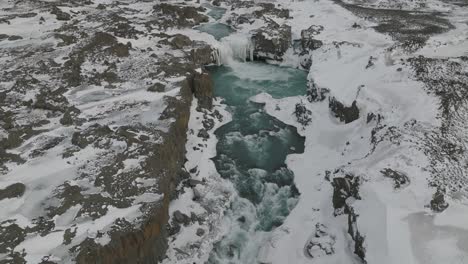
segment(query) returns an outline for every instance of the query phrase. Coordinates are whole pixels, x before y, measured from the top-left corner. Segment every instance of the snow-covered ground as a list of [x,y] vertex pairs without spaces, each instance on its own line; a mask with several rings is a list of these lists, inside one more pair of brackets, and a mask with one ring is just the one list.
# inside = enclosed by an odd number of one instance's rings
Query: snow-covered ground
[[[431,157],[423,147],[429,133],[440,130],[443,121],[440,117],[440,98],[426,90],[426,84],[414,77],[414,68],[406,60],[419,55],[442,58],[467,55],[468,45],[466,8],[437,1],[426,3],[398,1],[400,4],[383,1],[356,3],[371,8],[387,8],[431,12],[436,11],[445,12],[454,29],[447,32],[430,36],[425,45],[414,53],[410,53],[398,47],[398,42],[389,35],[377,32],[374,28],[379,22],[364,19],[336,2],[325,0],[314,1],[274,1],[276,5],[289,9],[291,19],[272,18],[279,24],[285,23],[291,26],[293,40],[301,38],[301,31],[312,25],[321,25],[324,29],[315,37],[323,42],[323,46],[312,52],[312,64],[308,78],[319,87],[328,89],[333,97],[349,107],[355,100],[359,109],[359,119],[347,124],[341,122],[331,113],[328,101],[306,103],[307,108],[312,112],[312,123],[305,127],[297,122],[293,114],[296,104],[307,101],[306,97],[295,97],[276,99],[267,94],[261,94],[251,99],[256,102],[264,103],[266,111],[283,122],[297,127],[300,134],[306,137],[305,152],[288,156],[287,165],[294,172],[296,185],[301,194],[299,202],[283,224],[271,234],[258,254],[256,262],[265,263],[360,263],[364,261],[355,254],[355,243],[349,233],[349,215],[336,215],[332,204],[334,191],[333,178],[349,174],[360,178],[359,199],[347,198],[347,204],[354,209],[356,218],[355,227],[364,238],[365,258],[366,263],[466,263],[468,259],[468,223],[462,220],[468,213],[467,200],[461,196],[450,194],[444,198],[450,207],[438,213],[431,210],[430,205],[438,188],[429,184],[433,176]],[[407,175],[409,184],[396,188],[393,179],[384,176],[386,168]],[[286,54],[280,66],[298,67],[300,59],[291,49]],[[256,19],[254,23],[239,26],[237,35],[248,36],[251,31],[265,25]],[[254,7],[229,10],[222,20],[228,18],[232,13],[245,14],[253,12]],[[312,242],[318,242],[323,247],[307,248]],[[237,45],[227,39],[232,47]]]

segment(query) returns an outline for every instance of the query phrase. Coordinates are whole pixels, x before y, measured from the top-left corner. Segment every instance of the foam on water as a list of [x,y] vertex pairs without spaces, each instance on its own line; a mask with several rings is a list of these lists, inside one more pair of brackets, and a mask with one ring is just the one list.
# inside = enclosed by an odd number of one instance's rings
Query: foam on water
[[[231,205],[227,211],[224,221],[229,231],[221,240],[216,243],[210,256],[209,263],[256,263],[258,251],[274,229],[282,224],[284,220],[297,203],[299,194],[294,184],[292,172],[286,167],[285,161],[287,154],[303,152],[305,139],[299,136],[295,128],[286,125],[265,112],[262,105],[250,102],[249,98],[263,92],[268,93],[277,98],[304,94],[306,90],[306,73],[296,70],[252,62],[244,63],[234,60],[235,56],[226,66],[210,68],[215,86],[215,96],[222,97],[232,115],[232,121],[217,130],[216,135],[218,139],[217,150],[218,155],[214,159],[217,170],[223,178],[230,179],[237,191],[237,196],[233,198]],[[244,42],[239,41],[236,56],[242,57],[248,53]]]
[[254,48],[253,44],[248,36],[241,34],[234,34],[221,39],[219,49],[215,51],[215,55],[216,61],[218,66],[223,65],[229,65],[233,64],[237,61],[246,62],[248,58],[248,60],[253,61],[253,54]]

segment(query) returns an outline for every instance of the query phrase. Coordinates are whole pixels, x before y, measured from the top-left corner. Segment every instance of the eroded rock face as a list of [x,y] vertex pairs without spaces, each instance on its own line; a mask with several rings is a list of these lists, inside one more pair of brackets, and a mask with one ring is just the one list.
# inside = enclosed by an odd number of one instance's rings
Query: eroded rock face
[[205,43],[202,43],[198,42],[194,44],[192,50],[191,48],[190,54],[192,61],[197,65],[206,65],[211,64],[215,62],[212,53],[213,55],[213,48]]
[[365,244],[364,246],[365,238],[365,237],[361,235],[357,227],[357,223],[358,215],[357,215],[352,207],[349,207],[348,220],[348,233],[354,241],[354,254],[355,254],[365,263],[367,263],[365,259],[366,251]]
[[263,27],[258,30],[253,34],[252,39],[254,43],[254,56],[259,59],[282,60],[282,57],[286,51],[291,45],[291,27],[287,25],[280,25],[273,21],[270,21],[268,26]]
[[335,97],[331,97],[329,100],[329,107],[332,112],[335,116],[337,119],[338,117],[340,121],[347,123],[346,124],[354,121],[358,119],[359,117],[359,109],[357,106],[357,102],[353,101],[352,105],[348,107],[343,104],[336,99]]
[[[23,241],[51,235],[58,236],[57,243],[36,254],[43,263],[54,263],[48,258],[52,254],[65,262],[90,263],[157,263],[164,258],[167,246],[169,202],[177,195],[176,187],[188,176],[185,170],[185,145],[191,104],[195,90],[209,108],[211,95],[204,85],[208,84],[206,76],[198,76],[197,82],[193,81],[195,72],[211,60],[211,48],[203,41],[193,42],[184,35],[172,36],[158,30],[158,25],[180,27],[206,21],[202,8],[183,6],[167,6],[155,11],[149,5],[137,8],[122,2],[102,3],[97,8],[82,1],[67,1],[67,7],[49,8],[54,4],[34,5],[27,1],[13,5],[8,11],[38,23],[38,31],[34,38],[23,35],[15,37],[0,35],[4,41],[18,41],[18,45],[2,50],[9,60],[0,66],[0,174],[14,177],[16,170],[27,166],[30,172],[22,176],[35,180],[0,185],[0,200],[24,198],[27,204],[37,207],[33,215],[24,214],[29,220],[27,225],[19,225],[11,214],[0,222],[0,263],[24,263],[32,248],[16,248]],[[107,224],[82,232],[83,225],[105,219]],[[56,225],[55,220],[68,214],[73,215],[62,226]],[[15,15],[5,20],[13,27],[22,26],[12,19]],[[31,8],[45,16],[25,12]],[[132,39],[132,44],[120,41],[122,37]],[[149,39],[144,43],[135,40],[142,38]],[[35,164],[43,167],[36,170]]]
[[211,78],[208,72],[205,71],[201,73],[196,72],[194,75],[193,79],[193,83],[192,87],[194,95],[199,101],[199,106],[205,108],[210,109],[212,108],[213,92],[213,83]]
[[349,213],[349,208],[346,202],[348,198],[360,199],[359,192],[360,178],[350,174],[348,174],[343,177],[334,177],[332,183],[334,189],[333,194],[333,198],[332,200],[335,211],[335,216],[343,213]]
[[[357,176],[347,173],[345,173],[344,177],[334,177],[332,182],[333,190],[333,206],[335,210],[335,215],[346,214],[348,219],[348,233],[354,242],[354,253],[366,264],[365,255],[366,249],[364,244],[365,238],[359,231],[357,225],[358,216],[353,206],[354,200],[360,200],[361,198],[359,194],[359,188],[361,184],[361,178]],[[344,172],[338,171],[334,173],[338,173],[340,174]]]

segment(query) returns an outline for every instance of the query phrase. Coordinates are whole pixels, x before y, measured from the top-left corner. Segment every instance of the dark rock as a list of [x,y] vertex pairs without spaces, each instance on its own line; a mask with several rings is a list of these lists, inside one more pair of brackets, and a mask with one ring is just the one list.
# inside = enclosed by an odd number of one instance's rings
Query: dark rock
[[260,59],[282,60],[282,57],[286,51],[291,45],[291,27],[287,25],[280,25],[273,21],[270,21],[268,26],[263,27],[256,31],[252,37],[254,45],[254,56]]
[[221,1],[219,0],[213,0],[212,3],[212,5],[216,6],[220,6],[221,5]]
[[252,16],[248,14],[241,14],[243,15],[239,15],[236,19],[236,25],[247,24],[252,24],[255,20],[256,19]]
[[329,90],[325,88],[321,88],[317,86],[313,80],[310,80],[308,83],[308,87],[306,95],[309,102],[317,102],[325,100],[326,96],[329,92]]
[[373,121],[374,120],[375,120],[379,123],[381,121],[382,117],[380,114],[368,113],[367,116],[367,123],[369,123]]
[[62,118],[59,120],[61,124],[65,126],[72,125],[74,122],[74,120],[80,112],[80,110],[75,107],[69,107],[65,112]]
[[299,55],[300,63],[301,67],[306,70],[309,70],[312,65],[312,55],[308,52],[310,51],[302,51]]
[[360,29],[362,27],[360,25],[355,22],[352,26],[352,28],[356,29]]
[[317,33],[316,34],[317,30],[316,27],[312,26],[308,29],[304,30],[301,31],[301,46],[303,50],[310,50],[312,51],[318,49],[323,46],[323,42],[314,38]]
[[9,41],[13,41],[23,39],[23,37],[15,35],[11,35],[13,36],[9,36],[8,39]]
[[360,178],[349,174],[344,177],[337,177],[333,178],[332,185],[334,189],[332,203],[333,201],[333,206],[335,210],[335,214],[340,214],[343,209],[345,213],[349,213],[347,211],[346,200],[351,197],[355,199],[360,199],[359,190],[360,182]]
[[288,9],[284,9],[276,8],[275,4],[274,3],[260,2],[259,3],[255,3],[255,6],[259,6],[263,9],[253,11],[253,15],[257,18],[261,18],[265,16],[266,15],[275,16],[281,18],[285,18],[285,19],[289,18],[289,11]]
[[81,148],[85,148],[86,146],[102,137],[106,136],[112,133],[112,130],[107,126],[103,126],[99,124],[95,124],[80,132],[75,132],[72,137],[72,141],[71,139],[72,144],[77,146]]
[[213,129],[213,128],[215,124],[214,120],[210,118],[205,118],[202,122],[204,128],[208,131],[212,129]]
[[173,47],[177,49],[183,49],[183,48],[191,45],[192,43],[192,42],[189,37],[186,36],[181,34],[178,34],[174,36],[170,42]]
[[188,179],[186,182],[189,187],[193,188],[199,184],[203,184],[203,182],[198,180],[192,179]]
[[76,43],[78,40],[75,36],[71,35],[59,34],[58,33],[53,36],[63,41],[61,42],[63,43],[59,43],[58,46],[67,46]]
[[192,173],[192,174],[197,172],[198,166],[196,166],[188,171],[191,173]]
[[366,251],[366,247],[365,249],[364,244],[365,238],[360,233],[357,227],[357,221],[358,215],[357,215],[352,207],[348,207],[348,233],[354,241],[354,254],[356,254],[365,264],[366,262],[365,257]]
[[311,110],[307,109],[304,103],[302,102],[296,104],[294,114],[296,117],[297,122],[299,122],[302,126],[306,127],[305,126],[309,125],[312,120],[311,116],[312,114]]
[[184,214],[178,210],[173,213],[174,221],[179,224],[187,225],[191,222],[190,217]]
[[[7,226],[8,222],[2,222],[2,225],[0,225],[0,254],[5,254],[9,252],[18,245],[25,240],[26,234],[25,230],[20,227],[16,224],[12,224],[8,225]],[[13,263],[11,262],[4,262],[7,263]],[[24,262],[18,262],[21,263],[26,263]]]
[[198,43],[197,44],[191,51],[191,57],[194,64],[199,65],[207,65],[213,63],[214,61],[212,54],[213,51],[210,45]]
[[381,171],[380,172],[386,177],[393,179],[394,183],[394,188],[397,189],[406,186],[410,183],[410,181],[407,175],[404,173],[390,169],[391,168],[386,168]]
[[196,235],[201,237],[202,236],[205,234],[205,230],[201,228],[198,228],[196,232]]
[[209,139],[210,137],[209,133],[204,129],[200,129],[199,134],[198,132],[197,136],[204,139]]
[[24,184],[20,183],[17,183],[10,185],[3,189],[0,189],[0,201],[4,199],[8,199],[20,197],[24,194],[26,188]]
[[162,28],[176,27],[180,28],[185,27],[191,27],[209,21],[209,18],[203,14],[199,13],[204,11],[204,9],[200,7],[199,8],[191,6],[174,5],[166,3],[161,3],[153,7],[155,13],[160,15],[161,19],[158,21],[158,25]]
[[317,49],[323,46],[323,42],[319,40],[315,39],[315,36],[319,34],[323,31],[323,26],[312,25],[307,29],[301,31],[301,46],[303,50],[310,50],[312,51]]
[[358,119],[359,117],[359,109],[358,109],[356,101],[353,101],[352,105],[349,107],[345,106],[334,97],[329,98],[329,106],[330,110],[334,113],[335,117],[339,118],[341,122],[349,123],[354,121]]
[[430,202],[430,206],[433,211],[438,213],[442,212],[446,209],[447,209],[449,205],[445,200],[445,195],[443,191],[439,188],[433,196],[432,200]]
[[152,92],[165,92],[165,87],[167,87],[163,84],[158,82],[154,84],[147,88],[147,91]]
[[70,20],[71,19],[71,15],[59,9],[58,7],[54,6],[52,9],[51,13],[55,15],[57,20],[66,21]]
[[368,63],[365,68],[368,69],[374,66],[376,59],[375,57],[371,56],[370,55],[368,62]]
[[194,95],[198,100],[199,106],[203,108],[210,109],[212,108],[213,94],[213,83],[211,78],[208,72],[203,72],[201,73],[195,72],[193,79],[192,86],[193,93]]

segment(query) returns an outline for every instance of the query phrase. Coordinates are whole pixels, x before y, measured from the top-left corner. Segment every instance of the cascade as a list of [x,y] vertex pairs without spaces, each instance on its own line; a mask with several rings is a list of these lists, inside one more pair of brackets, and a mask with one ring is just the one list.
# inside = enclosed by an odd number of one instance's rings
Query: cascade
[[218,49],[214,51],[214,55],[216,62],[218,66],[223,65],[227,65],[235,61],[240,61],[245,62],[248,60],[253,61],[254,46],[251,40],[248,36],[237,34],[235,34],[221,39]]

